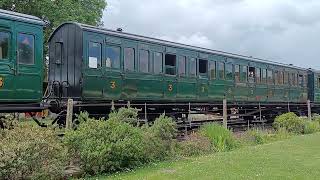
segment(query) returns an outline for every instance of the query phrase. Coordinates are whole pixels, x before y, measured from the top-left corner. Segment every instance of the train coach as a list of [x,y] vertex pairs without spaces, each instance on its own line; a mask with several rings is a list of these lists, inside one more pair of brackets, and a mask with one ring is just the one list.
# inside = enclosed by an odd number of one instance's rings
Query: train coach
[[[280,102],[305,103],[308,99],[319,101],[319,97],[314,98],[315,94],[307,93],[313,83],[313,90],[319,91],[318,73],[313,71],[289,65],[261,60],[254,58],[196,47],[147,37],[70,22],[63,24],[56,29],[49,40],[50,63],[49,68],[49,82],[52,86],[54,98],[72,98],[81,102],[92,103],[112,101],[152,102],[179,103],[195,102],[199,103],[218,102],[225,98],[230,102],[252,102],[271,103]],[[314,80],[308,82],[308,76]]]
[[18,112],[27,111],[40,111],[48,107],[42,103],[43,93],[44,66],[43,51],[43,30],[44,24],[42,20],[36,17],[19,13],[12,12],[10,11],[0,10],[0,111],[5,112],[20,111]]
[[152,111],[158,114],[163,111],[188,113],[192,109],[210,111],[221,105],[223,99],[227,99],[229,105],[233,107],[242,104],[238,109],[251,104],[256,108],[258,104],[262,104],[266,110],[270,108],[277,112],[285,107],[289,110],[289,105],[295,105],[296,110],[305,105],[308,99],[316,106],[320,101],[320,72],[315,70],[302,68],[290,65],[219,51],[213,50],[137,35],[71,22],[65,23],[56,28],[49,39],[49,62],[48,87],[44,81],[43,31],[44,23],[36,17],[4,10],[0,10],[0,112],[9,112],[39,111],[48,108],[53,112],[59,113],[65,111],[66,99],[75,99],[74,108],[76,112],[83,110],[94,111],[105,114],[113,104],[122,104],[129,102],[143,108],[145,113]]

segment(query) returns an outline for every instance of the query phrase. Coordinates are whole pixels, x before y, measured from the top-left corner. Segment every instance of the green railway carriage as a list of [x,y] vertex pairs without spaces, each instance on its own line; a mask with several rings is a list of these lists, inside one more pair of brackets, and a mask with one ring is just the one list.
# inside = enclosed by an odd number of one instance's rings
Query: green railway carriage
[[39,103],[42,101],[43,91],[43,78],[44,76],[43,71],[44,67],[43,58],[43,27],[44,23],[37,17],[27,15],[4,10],[0,10],[0,103]]
[[262,102],[266,103],[277,102],[307,102],[308,96],[308,73],[306,69],[229,53],[211,50],[147,37],[70,22],[63,24],[55,30],[49,41],[50,62],[49,69],[49,80],[52,86],[55,98],[72,98],[83,101],[90,102],[127,100],[131,101],[156,102],[218,102],[225,98],[230,102]]
[[315,102],[320,102],[320,71],[309,69],[308,76],[308,96],[310,100],[310,101]]

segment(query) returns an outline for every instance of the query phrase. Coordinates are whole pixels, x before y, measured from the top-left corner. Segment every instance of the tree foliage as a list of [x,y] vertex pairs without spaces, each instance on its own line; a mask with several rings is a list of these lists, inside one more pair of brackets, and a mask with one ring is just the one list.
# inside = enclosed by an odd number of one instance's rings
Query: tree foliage
[[49,36],[56,27],[63,22],[70,21],[74,21],[91,25],[102,25],[101,18],[103,14],[103,11],[107,5],[105,0],[0,0],[0,9],[10,10],[22,13],[36,16],[49,23],[45,31],[45,40],[47,40]]

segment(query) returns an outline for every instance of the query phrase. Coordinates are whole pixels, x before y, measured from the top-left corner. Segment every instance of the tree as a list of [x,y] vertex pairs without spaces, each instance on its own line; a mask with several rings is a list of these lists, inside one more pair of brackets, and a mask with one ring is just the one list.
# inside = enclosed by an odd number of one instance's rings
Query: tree
[[49,22],[45,30],[45,43],[48,39],[53,30],[63,22],[74,21],[87,24],[96,26],[98,25],[102,25],[101,19],[105,8],[107,4],[105,0],[0,0],[0,9],[11,10],[22,13],[36,16],[40,18],[46,22]]

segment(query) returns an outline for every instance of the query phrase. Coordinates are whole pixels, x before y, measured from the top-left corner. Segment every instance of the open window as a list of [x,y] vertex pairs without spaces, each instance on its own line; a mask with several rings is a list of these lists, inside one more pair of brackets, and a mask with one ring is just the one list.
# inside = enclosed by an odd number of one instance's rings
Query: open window
[[248,70],[248,80],[250,83],[254,83],[255,81],[256,74],[256,70],[255,67],[249,67]]
[[102,55],[101,50],[102,46],[101,43],[93,42],[89,42],[89,51],[88,64],[89,68],[91,68],[95,69],[101,67],[101,53]]
[[233,71],[233,64],[228,63],[228,65],[227,63],[225,69],[226,73],[226,80],[234,80]]
[[166,54],[165,57],[165,73],[169,75],[176,75],[176,55],[168,54]]
[[9,32],[1,31],[0,32],[0,60],[10,59],[9,58],[9,46],[10,38],[10,34]]
[[208,75],[208,62],[207,60],[199,59],[198,63],[199,69],[199,73],[200,77],[207,77]]

